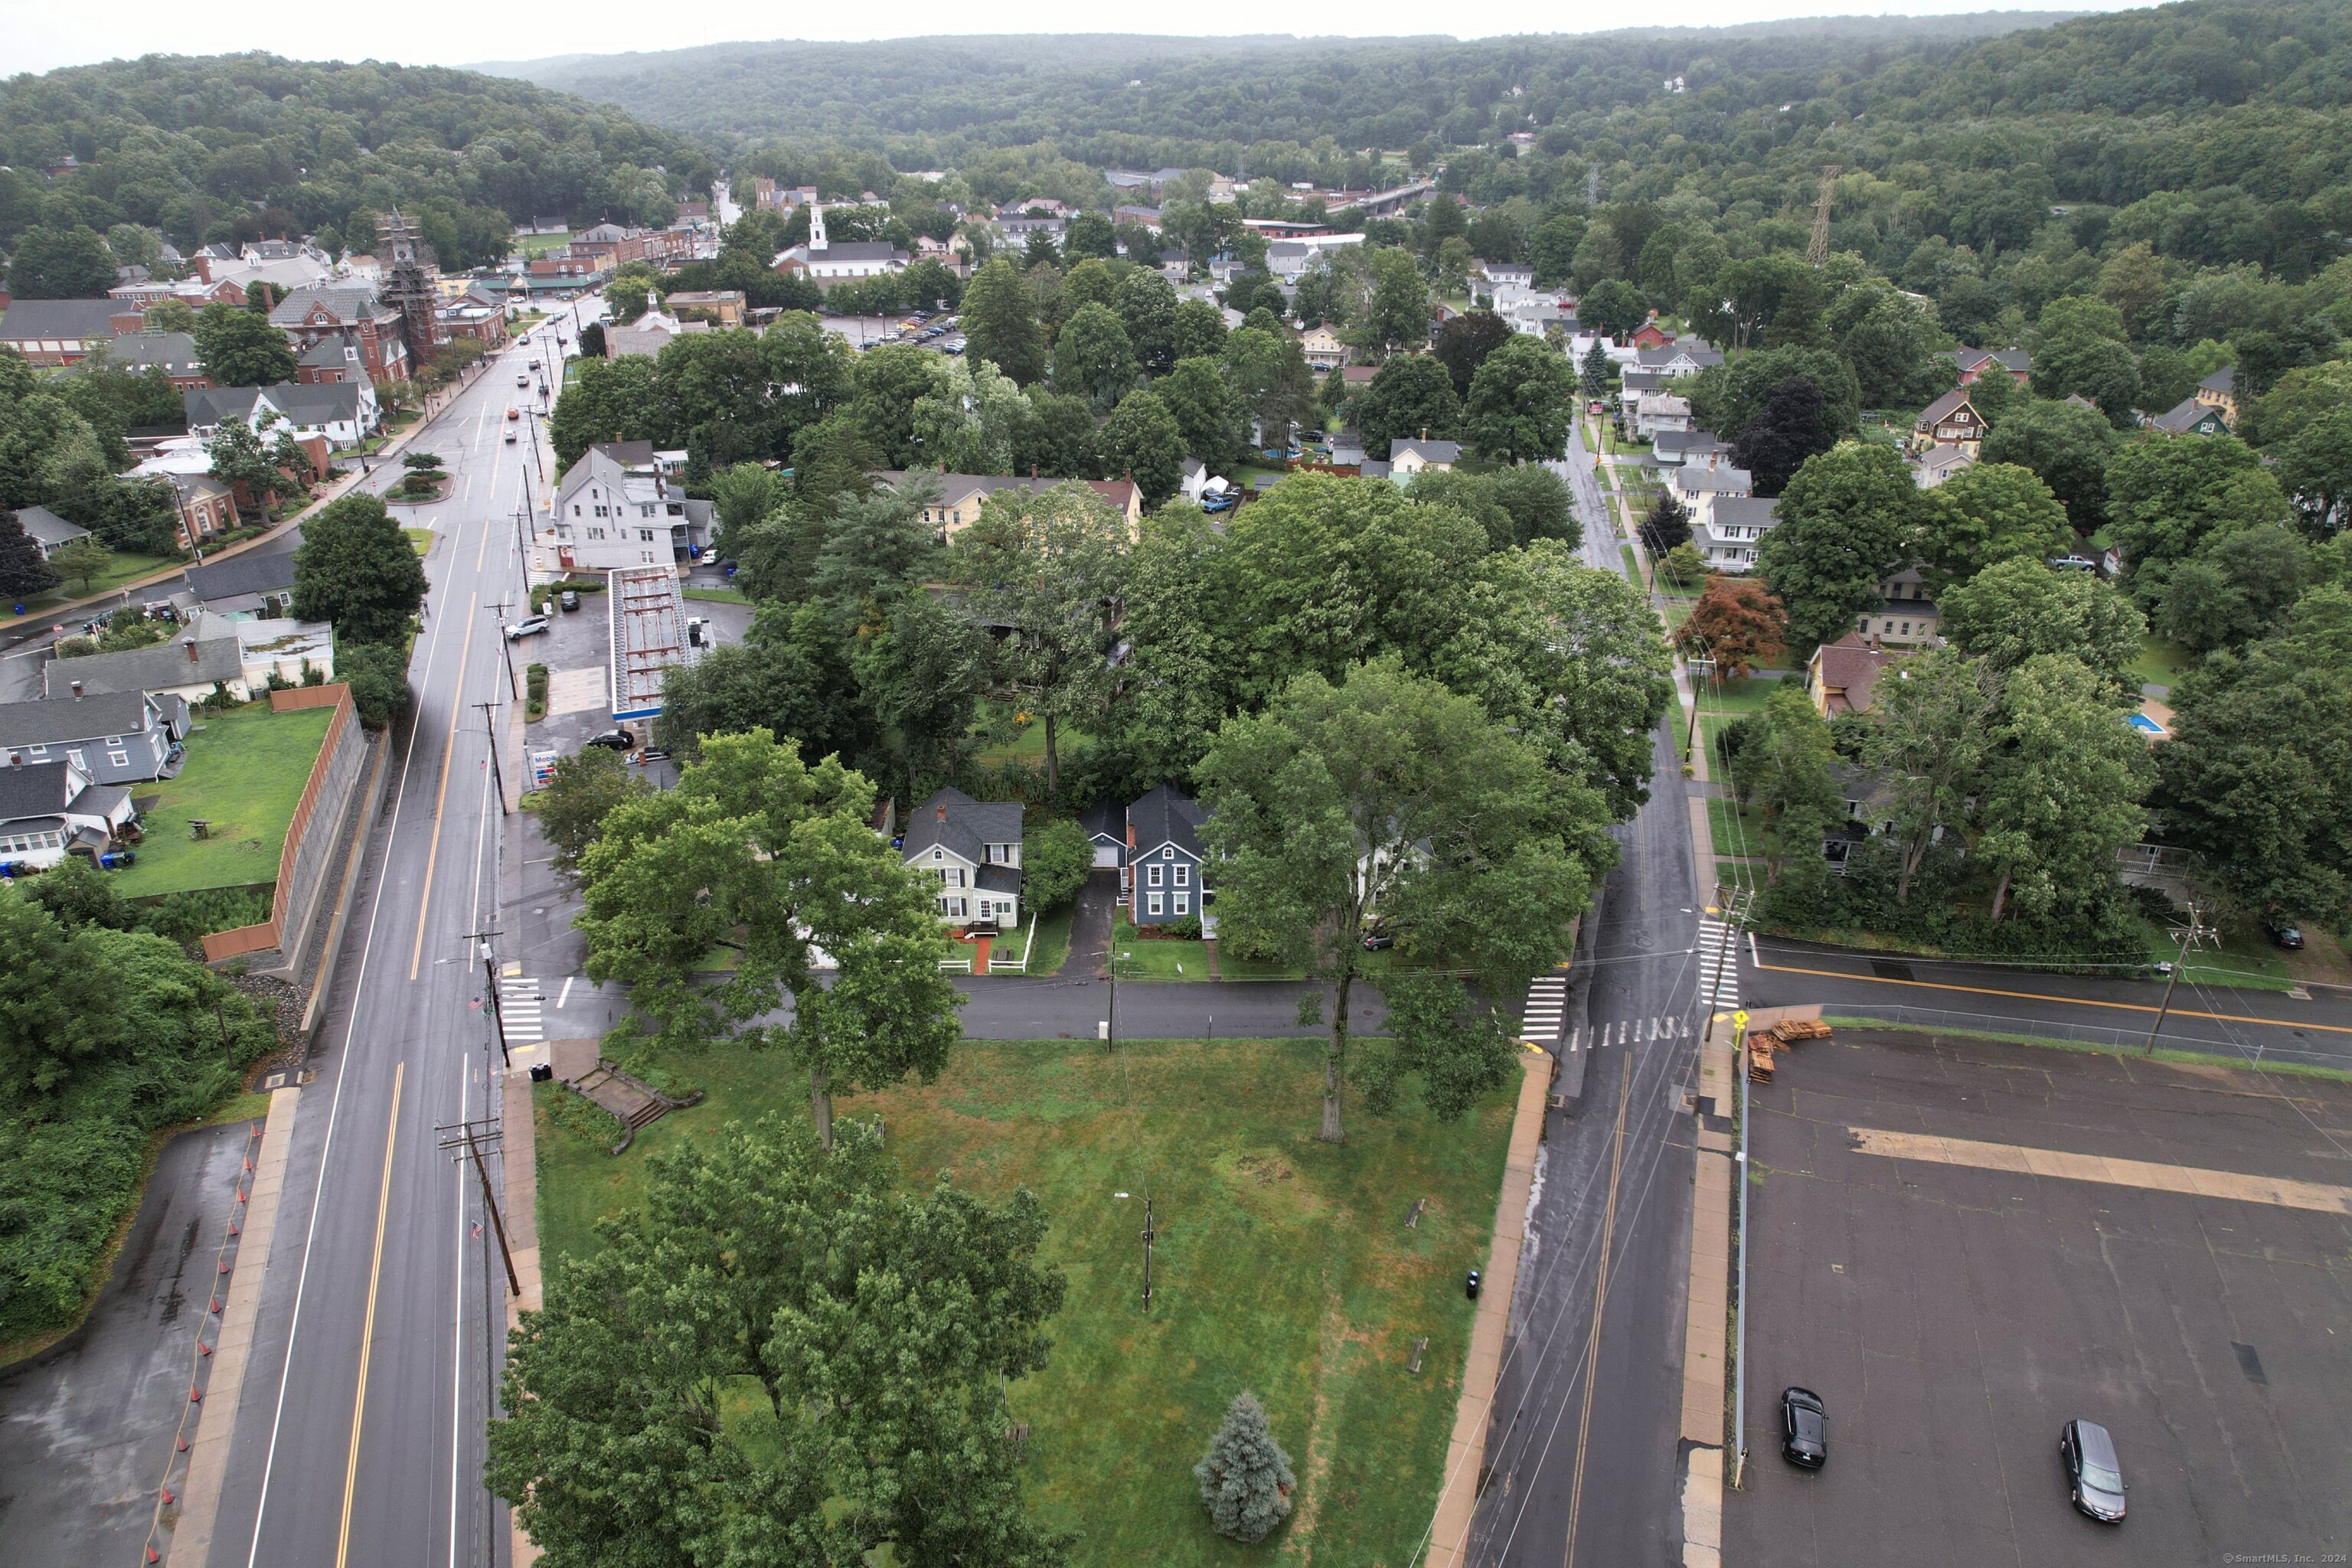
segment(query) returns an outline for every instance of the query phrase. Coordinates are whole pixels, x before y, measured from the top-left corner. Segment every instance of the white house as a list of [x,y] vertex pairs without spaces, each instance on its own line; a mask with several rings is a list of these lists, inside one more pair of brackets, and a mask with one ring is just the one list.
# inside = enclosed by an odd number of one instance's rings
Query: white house
[[21,870],[46,869],[61,862],[68,853],[101,854],[110,849],[135,827],[136,817],[128,788],[95,784],[86,771],[63,759],[0,768],[0,865]]
[[1938,444],[1919,454],[1915,463],[1915,482],[1922,489],[1936,488],[1974,463],[1975,459],[1967,449],[1957,445]]
[[1661,431],[1687,432],[1692,428],[1692,411],[1688,398],[1661,392],[1642,394],[1635,399],[1634,411],[1635,434],[1638,439],[1649,440]]
[[1704,338],[1685,334],[1665,346],[1637,349],[1635,363],[1638,367],[1657,372],[1666,379],[1684,377],[1725,362],[1725,356]]
[[1450,470],[1460,458],[1460,443],[1423,437],[1391,439],[1389,459],[1389,473],[1393,481],[1402,483],[1427,468]]
[[564,571],[604,571],[647,566],[668,567],[709,543],[714,512],[711,501],[687,499],[647,447],[644,462],[634,461],[633,443],[593,446],[559,480],[553,512],[542,531],[541,542],[551,547]]
[[1696,525],[1712,519],[1714,506],[1720,498],[1744,498],[1753,495],[1752,472],[1726,463],[1714,466],[1689,464],[1670,470],[1670,481],[1674,493]]
[[932,795],[909,814],[899,846],[907,867],[939,881],[936,902],[942,922],[956,929],[985,924],[1009,929],[1019,925],[1020,909],[1023,806],[1019,802],[984,803],[950,786]]
[[208,440],[228,420],[243,421],[258,433],[290,425],[298,437],[323,437],[331,448],[341,450],[356,447],[378,427],[380,413],[373,385],[363,378],[320,383],[285,383],[265,387],[226,387],[190,390],[183,393],[184,415],[190,433]]
[[1691,538],[1710,572],[1742,574],[1755,571],[1761,541],[1776,523],[1775,500],[1709,493],[1706,516],[1691,520]]

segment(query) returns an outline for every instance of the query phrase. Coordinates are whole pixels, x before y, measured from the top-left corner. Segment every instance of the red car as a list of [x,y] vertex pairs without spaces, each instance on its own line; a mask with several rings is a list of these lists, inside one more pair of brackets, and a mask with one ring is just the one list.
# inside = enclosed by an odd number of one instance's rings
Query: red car
[[515,421],[520,419],[520,409],[513,407],[509,407],[505,417],[509,421]]

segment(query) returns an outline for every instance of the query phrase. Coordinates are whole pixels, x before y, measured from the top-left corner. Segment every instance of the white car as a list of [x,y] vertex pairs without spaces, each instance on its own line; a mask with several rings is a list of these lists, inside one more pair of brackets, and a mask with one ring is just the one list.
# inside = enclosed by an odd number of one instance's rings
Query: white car
[[551,623],[550,616],[535,615],[508,625],[504,629],[506,637],[510,640],[517,640],[529,636],[544,633],[549,629]]

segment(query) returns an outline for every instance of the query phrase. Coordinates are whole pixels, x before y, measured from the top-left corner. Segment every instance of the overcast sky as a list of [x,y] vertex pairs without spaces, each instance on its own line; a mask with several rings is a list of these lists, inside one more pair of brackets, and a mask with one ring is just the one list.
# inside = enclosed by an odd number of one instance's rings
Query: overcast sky
[[[523,60],[561,54],[653,50],[780,36],[843,40],[978,32],[1092,32],[1108,30],[1098,0],[1035,0],[1003,8],[937,0],[898,0],[883,16],[866,6],[795,6],[788,23],[771,0],[702,0],[681,10],[610,0],[580,0],[547,10],[562,20],[540,23],[541,8],[423,0],[398,5],[333,4],[194,6],[184,0],[121,0],[91,11],[55,0],[0,0],[0,71],[43,70],[143,52],[216,53],[264,49],[298,58],[393,58],[404,63],[454,65],[483,60]],[[1934,15],[1992,9],[2110,10],[2147,0],[2059,0],[2046,7],[1997,6],[1921,0],[1843,6],[1819,0],[1685,0],[1664,11],[1619,5],[1584,5],[1540,16],[1507,8],[1470,16],[1413,0],[1354,0],[1342,15],[1290,17],[1257,0],[1198,0],[1153,16],[1151,31],[1202,36],[1288,29],[1358,37],[1427,34],[1441,21],[1463,37],[1523,30],[1531,19],[1565,33],[1659,23],[1700,26],[1826,14]]]

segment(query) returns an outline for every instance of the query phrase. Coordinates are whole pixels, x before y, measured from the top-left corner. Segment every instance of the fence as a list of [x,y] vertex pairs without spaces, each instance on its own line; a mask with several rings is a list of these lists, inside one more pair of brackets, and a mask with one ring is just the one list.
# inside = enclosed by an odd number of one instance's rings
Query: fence
[[[273,712],[331,705],[336,708],[285,836],[268,919],[260,923],[205,935],[202,940],[207,963],[282,947],[290,906],[300,891],[296,873],[318,802],[336,767],[345,738],[358,722],[347,682],[271,692]],[[303,912],[307,914],[310,900],[302,900]]]
[[[2147,1028],[2129,1029],[2009,1015],[1981,1014],[1920,1008],[1899,1005],[1838,1002],[1823,1005],[1824,1021],[1865,1026],[1875,1022],[1916,1028],[1940,1029],[2138,1050],[2147,1048],[2150,1039]],[[2167,1026],[2155,1040],[2158,1047],[2244,1059],[2253,1064],[2273,1059],[2347,1066],[2347,1055],[2267,1045],[2257,1039],[2220,1039],[2184,1035]],[[2282,1020],[2275,1027],[2290,1029],[2294,1026]]]

